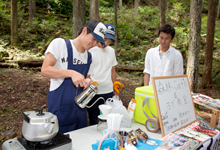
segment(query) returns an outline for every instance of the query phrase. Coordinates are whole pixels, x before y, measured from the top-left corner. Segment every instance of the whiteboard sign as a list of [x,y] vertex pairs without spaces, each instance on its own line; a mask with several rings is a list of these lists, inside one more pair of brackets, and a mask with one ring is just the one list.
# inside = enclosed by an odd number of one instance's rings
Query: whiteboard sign
[[163,136],[187,126],[188,125],[198,120],[197,119],[195,112],[194,105],[192,98],[190,89],[188,79],[186,75],[179,75],[177,76],[170,76],[152,77],[152,81],[154,90],[155,98],[157,105],[157,107],[162,135]]

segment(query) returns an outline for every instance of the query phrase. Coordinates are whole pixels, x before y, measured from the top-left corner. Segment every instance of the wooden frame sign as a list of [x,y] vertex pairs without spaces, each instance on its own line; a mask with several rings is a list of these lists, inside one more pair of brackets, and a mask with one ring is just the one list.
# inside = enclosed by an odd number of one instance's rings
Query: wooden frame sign
[[177,75],[173,76],[167,76],[151,77],[152,81],[154,92],[157,108],[162,136],[168,135],[170,132],[174,132],[191,124],[197,121],[194,105],[192,98],[188,80],[187,75]]

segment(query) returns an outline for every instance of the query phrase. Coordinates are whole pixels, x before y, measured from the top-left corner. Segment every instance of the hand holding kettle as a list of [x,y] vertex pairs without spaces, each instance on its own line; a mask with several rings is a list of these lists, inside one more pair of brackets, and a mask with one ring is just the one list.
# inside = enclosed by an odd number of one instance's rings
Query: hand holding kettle
[[86,85],[86,86],[83,87],[85,88],[89,85],[93,83],[91,79],[92,78],[87,78],[85,79]]
[[86,78],[85,80],[85,78],[82,74],[78,72],[73,70],[73,75],[71,77],[73,83],[76,87],[80,86],[81,87],[85,87],[85,88],[92,83],[92,80],[90,78]]

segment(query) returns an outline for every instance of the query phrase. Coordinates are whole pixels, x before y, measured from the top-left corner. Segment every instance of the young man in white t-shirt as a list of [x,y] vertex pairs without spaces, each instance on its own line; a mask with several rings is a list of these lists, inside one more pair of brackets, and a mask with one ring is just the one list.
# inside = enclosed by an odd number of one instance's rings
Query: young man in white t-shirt
[[144,80],[144,86],[152,85],[151,78],[151,77],[158,76],[165,76],[178,75],[182,75],[183,73],[183,59],[181,53],[170,45],[170,44],[173,40],[175,35],[175,30],[172,26],[168,25],[165,25],[160,28],[159,33],[159,39],[160,45],[157,47],[149,49],[146,54],[145,61],[145,68],[143,72],[145,73]]
[[[115,67],[117,64],[117,62],[114,49],[112,47],[108,46],[115,41],[115,28],[113,25],[109,24],[105,24],[107,31],[104,39],[106,47],[102,47],[97,45],[96,47],[90,49],[89,51],[92,55],[92,63],[89,71],[88,74],[92,80],[97,82],[98,84],[98,92],[90,102],[88,105],[89,106],[95,102],[99,97],[103,97],[105,100],[114,96],[114,94],[117,95],[116,90],[113,94],[113,84],[116,80],[116,72]],[[89,117],[89,124],[92,125],[97,124],[98,115],[100,115],[100,111],[98,107],[99,105],[104,103],[104,101],[102,100],[98,100],[91,108],[87,108],[88,113]]]
[[59,123],[59,131],[63,133],[75,130],[76,129],[82,128],[87,126],[87,113],[86,108],[81,108],[76,104],[74,100],[76,95],[76,90],[79,95],[83,90],[84,88],[92,82],[90,78],[86,78],[92,59],[91,54],[87,50],[97,45],[98,42],[102,43],[103,47],[105,45],[104,40],[106,29],[105,25],[98,21],[92,20],[86,23],[84,27],[82,27],[79,33],[79,36],[74,39],[65,39],[57,38],[52,41],[48,47],[45,53],[46,56],[43,63],[41,71],[42,76],[50,78],[50,90],[47,95],[48,99],[48,111],[56,115],[58,119]]

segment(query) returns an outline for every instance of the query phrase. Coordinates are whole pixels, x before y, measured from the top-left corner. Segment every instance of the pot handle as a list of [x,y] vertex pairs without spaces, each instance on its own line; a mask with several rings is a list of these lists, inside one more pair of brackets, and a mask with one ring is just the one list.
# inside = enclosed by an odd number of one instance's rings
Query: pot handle
[[22,116],[25,121],[29,123],[30,123],[30,118],[23,112],[22,111]]
[[52,133],[54,126],[53,122],[52,124],[51,122],[46,128],[47,133],[50,134]]

